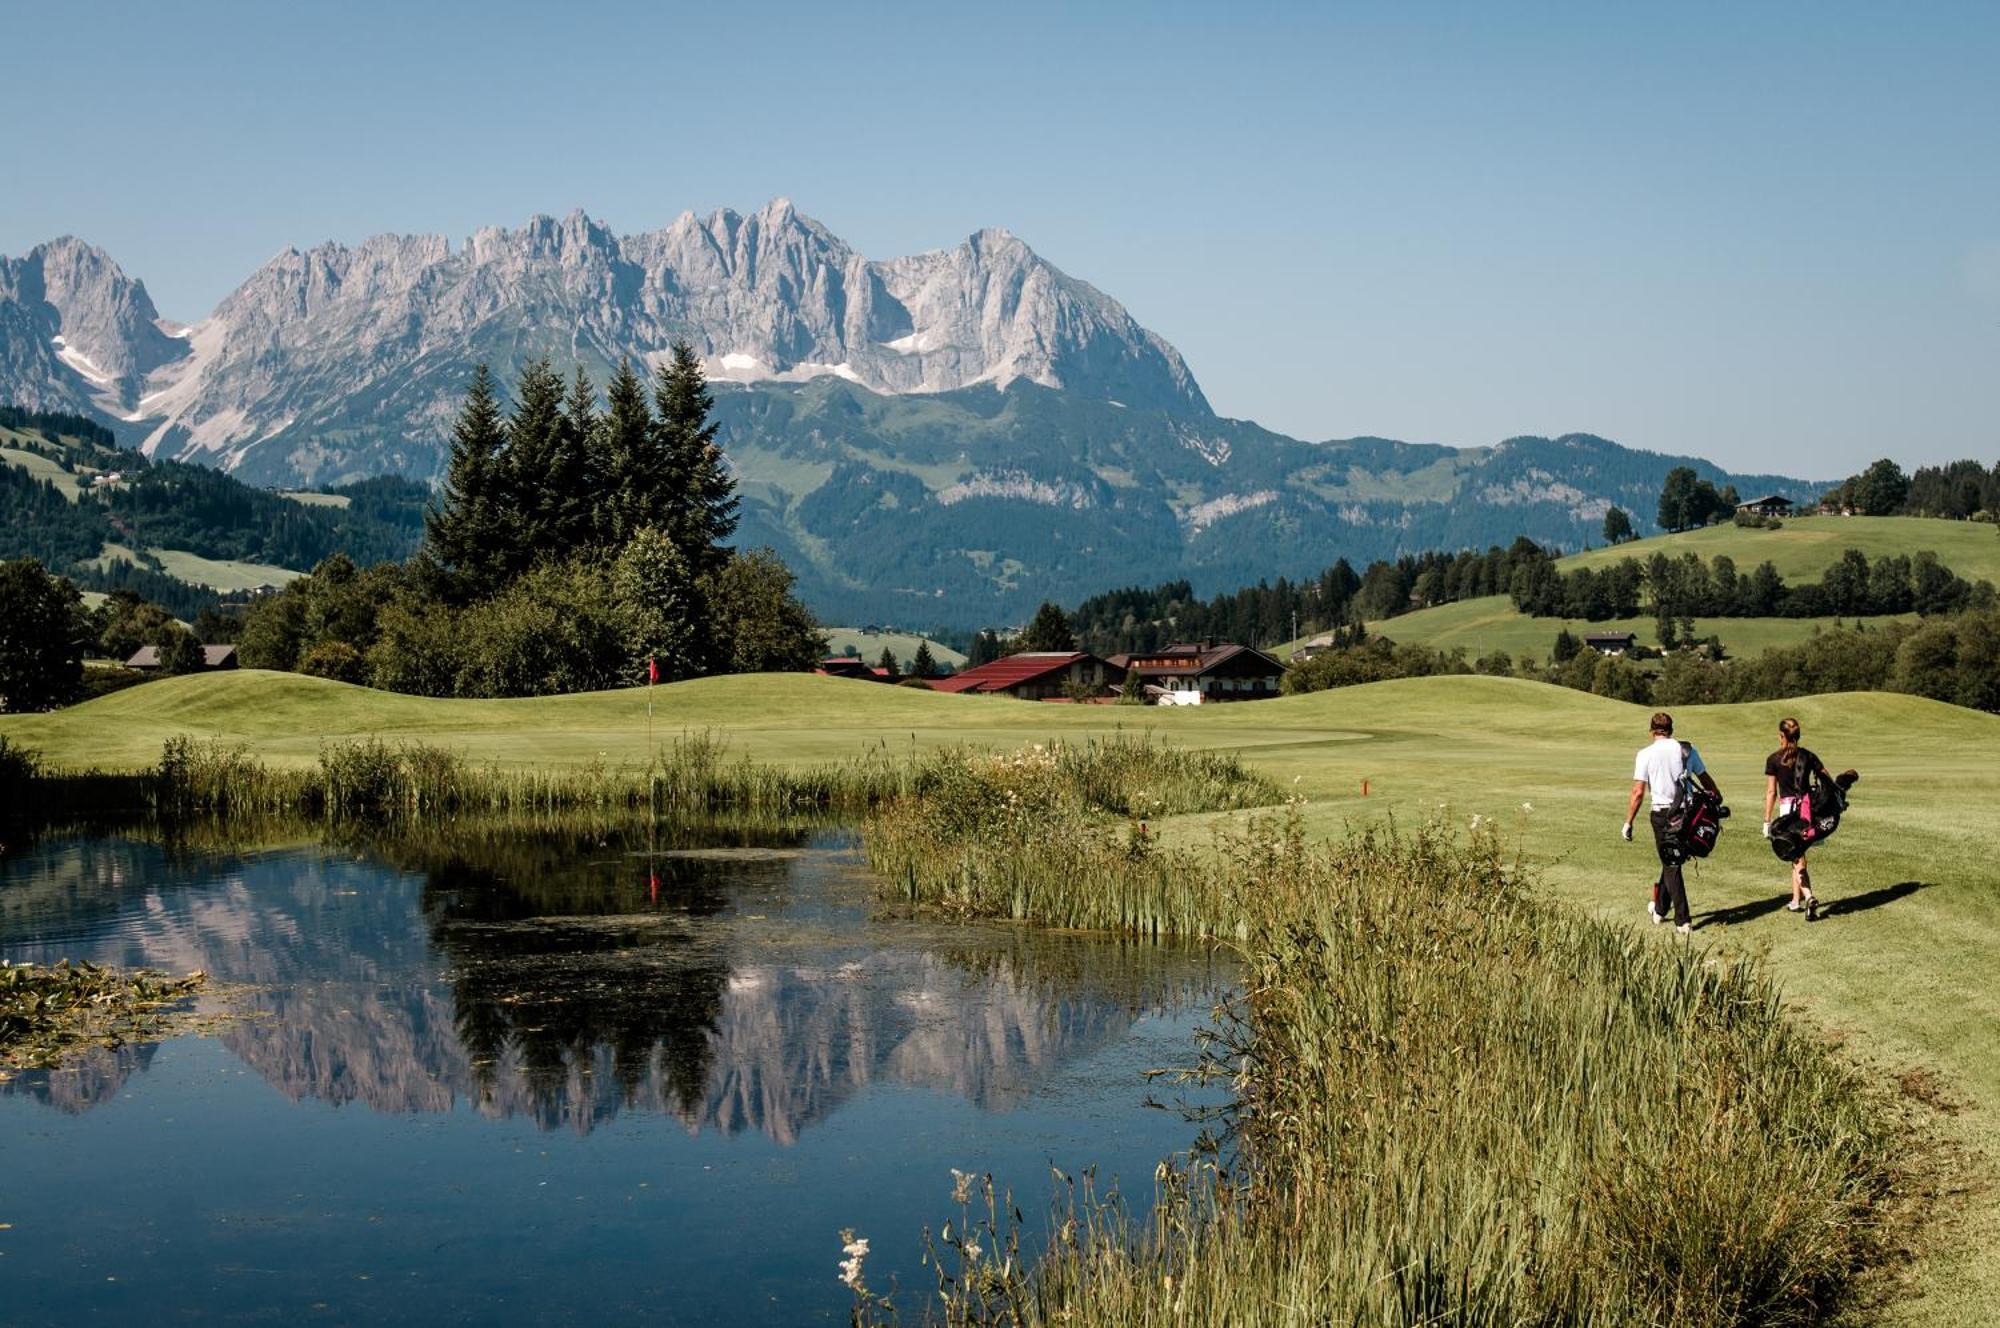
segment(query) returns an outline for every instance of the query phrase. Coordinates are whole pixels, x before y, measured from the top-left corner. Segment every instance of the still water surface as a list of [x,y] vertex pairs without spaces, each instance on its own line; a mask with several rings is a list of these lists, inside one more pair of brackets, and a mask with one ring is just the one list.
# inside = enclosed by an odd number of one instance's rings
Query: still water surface
[[7,1323],[842,1323],[849,1295],[835,1280],[842,1226],[871,1238],[870,1281],[925,1294],[918,1233],[951,1215],[949,1168],[994,1173],[1033,1215],[1050,1195],[1049,1168],[1097,1165],[1138,1201],[1150,1196],[1153,1167],[1196,1135],[1180,1112],[1147,1108],[1146,1069],[1182,1064],[1229,970],[1203,953],[998,927],[955,927],[880,919],[852,842],[836,833],[696,826],[660,833],[455,831],[335,849],[316,844],[224,854],[116,838],[45,840],[0,862],[0,954],[13,961],[70,958],[209,974],[247,988],[220,1034],[91,1055],[72,1069],[0,1082],[0,1252],[0,1319]]

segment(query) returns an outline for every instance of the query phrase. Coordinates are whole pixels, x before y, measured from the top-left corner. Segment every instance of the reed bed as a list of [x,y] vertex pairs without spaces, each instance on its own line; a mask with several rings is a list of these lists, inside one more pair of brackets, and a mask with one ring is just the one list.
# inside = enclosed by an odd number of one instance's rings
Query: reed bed
[[182,736],[167,740],[158,766],[138,775],[28,773],[25,796],[43,815],[134,806],[166,818],[278,816],[322,820],[365,818],[412,820],[465,815],[511,815],[576,811],[686,813],[729,811],[783,815],[809,811],[855,813],[908,791],[909,771],[878,755],[839,765],[794,770],[728,758],[726,744],[711,734],[687,734],[672,742],[649,765],[527,769],[473,766],[451,750],[419,743],[391,744],[375,739],[323,745],[315,764],[305,768],[268,766],[243,746]]
[[[1784,1013],[1779,994],[1754,964],[1604,923],[1540,898],[1488,830],[1463,840],[1440,826],[1364,832],[1338,844],[1308,844],[1295,814],[1269,814],[1219,836],[1213,851],[1168,851],[1080,813],[1040,839],[983,785],[1006,780],[984,771],[970,788],[984,814],[898,801],[871,819],[869,853],[897,871],[901,890],[966,911],[1127,930],[1232,937],[1246,964],[1245,990],[1183,1075],[1232,1084],[1226,1147],[1162,1168],[1154,1203],[1134,1212],[1119,1200],[1067,1199],[1047,1246],[1024,1261],[1010,1201],[971,1202],[963,1177],[954,1188],[959,1214],[929,1246],[940,1283],[931,1313],[947,1323],[1141,1325],[1802,1325],[1826,1322],[1853,1306],[1862,1273],[1884,1257],[1901,1217],[1901,1127],[1858,1073]],[[894,1317],[854,1266],[857,1323]]]
[[919,761],[910,776],[910,792],[878,805],[865,824],[864,841],[871,864],[913,905],[960,916],[999,916],[1063,927],[1118,931],[1145,936],[1242,937],[1246,923],[1237,899],[1222,889],[1219,876],[1191,857],[1159,853],[1148,817],[1269,805],[1281,799],[1279,788],[1229,754],[1186,751],[1143,738],[1121,737],[1078,744],[1037,745],[1005,756],[948,748]]

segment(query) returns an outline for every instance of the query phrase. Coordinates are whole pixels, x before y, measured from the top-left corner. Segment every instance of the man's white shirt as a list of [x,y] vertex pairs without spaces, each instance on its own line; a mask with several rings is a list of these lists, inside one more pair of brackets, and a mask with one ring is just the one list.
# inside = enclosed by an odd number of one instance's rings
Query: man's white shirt
[[1652,810],[1662,810],[1672,806],[1684,773],[1701,774],[1705,772],[1705,766],[1697,750],[1690,745],[1684,761],[1681,743],[1677,739],[1662,736],[1637,753],[1633,779],[1649,784]]

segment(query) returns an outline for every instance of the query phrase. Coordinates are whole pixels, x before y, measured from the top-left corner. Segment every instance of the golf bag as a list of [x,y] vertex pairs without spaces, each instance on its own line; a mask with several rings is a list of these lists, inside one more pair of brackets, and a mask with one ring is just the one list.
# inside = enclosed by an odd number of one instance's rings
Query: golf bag
[[1853,769],[1831,777],[1822,766],[1813,772],[1807,792],[1799,798],[1794,810],[1774,820],[1771,825],[1770,842],[1774,855],[1785,862],[1794,862],[1837,830],[1848,803],[1847,791],[1860,777]]
[[1685,768],[1691,756],[1691,745],[1683,741],[1682,746],[1684,769],[1675,801],[1670,809],[1668,832],[1674,844],[1689,857],[1704,858],[1710,855],[1719,839],[1722,820],[1730,815],[1729,808],[1703,785],[1696,776]]

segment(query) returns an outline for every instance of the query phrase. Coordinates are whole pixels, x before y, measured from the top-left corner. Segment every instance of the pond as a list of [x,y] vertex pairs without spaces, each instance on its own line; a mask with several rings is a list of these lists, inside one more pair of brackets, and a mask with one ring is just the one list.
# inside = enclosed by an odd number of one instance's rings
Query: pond
[[851,837],[833,829],[708,825],[524,830],[471,826],[398,838],[221,849],[140,837],[47,838],[0,860],[0,955],[17,962],[69,958],[212,974],[240,1014],[211,1035],[90,1054],[61,1071],[19,1073],[0,1085],[0,1311],[6,1322],[844,1323],[851,1297],[836,1280],[843,1226],[870,1238],[869,1281],[881,1290],[894,1275],[913,1307],[935,1292],[919,1261],[921,1228],[952,1216],[950,1169],[993,1173],[1035,1223],[1054,1192],[1050,1169],[1095,1166],[1140,1204],[1150,1199],[1156,1163],[1193,1143],[1199,1128],[1177,1110],[1151,1108],[1145,1070],[1188,1063],[1194,1032],[1234,973],[1206,952],[986,925],[960,926],[886,918]]

